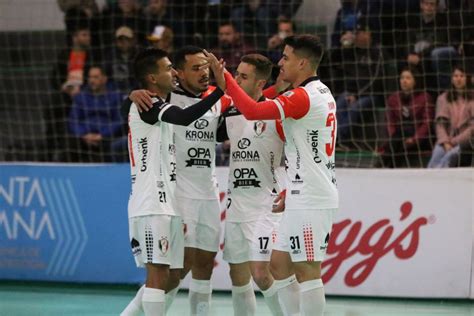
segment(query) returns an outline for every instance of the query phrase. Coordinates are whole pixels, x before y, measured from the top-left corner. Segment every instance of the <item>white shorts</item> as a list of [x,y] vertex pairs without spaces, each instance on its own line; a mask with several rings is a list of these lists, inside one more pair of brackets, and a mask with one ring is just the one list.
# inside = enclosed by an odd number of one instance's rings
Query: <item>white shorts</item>
[[269,262],[276,237],[276,230],[280,222],[281,216],[270,215],[256,221],[246,222],[225,222],[225,238],[223,255],[223,259],[229,263],[236,264],[252,261],[256,261]]
[[132,251],[136,263],[138,267],[143,267],[148,263],[169,265],[171,269],[178,269],[183,268],[184,252],[184,242],[183,223],[180,216],[160,215],[150,215],[135,217],[129,219],[129,229]]
[[211,252],[216,252],[219,250],[220,238],[221,212],[220,204],[218,200],[205,200],[191,199],[179,197],[180,198],[176,198],[176,205],[178,213],[182,216],[185,227],[185,247],[195,248]]
[[323,261],[325,257],[334,216],[337,209],[325,209],[323,210],[295,210],[285,211],[277,233],[277,239],[274,248],[276,250],[287,252],[289,253],[293,262],[316,261]]

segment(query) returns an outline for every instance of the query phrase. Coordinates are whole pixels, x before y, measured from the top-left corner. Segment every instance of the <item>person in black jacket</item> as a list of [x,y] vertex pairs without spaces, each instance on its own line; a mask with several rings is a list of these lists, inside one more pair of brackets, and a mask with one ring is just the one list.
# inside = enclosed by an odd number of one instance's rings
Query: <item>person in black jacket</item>
[[396,72],[396,68],[392,65],[390,55],[380,47],[372,44],[372,34],[366,19],[358,22],[354,45],[342,48],[332,52],[331,61],[332,65],[337,65],[334,70],[337,78],[340,79],[336,83],[336,92],[341,93],[336,100],[337,105],[338,135],[338,139],[343,143],[347,142],[354,139],[354,133],[359,132],[356,129],[363,118],[367,117],[366,113],[370,115],[377,108],[384,108],[384,97],[397,89]]

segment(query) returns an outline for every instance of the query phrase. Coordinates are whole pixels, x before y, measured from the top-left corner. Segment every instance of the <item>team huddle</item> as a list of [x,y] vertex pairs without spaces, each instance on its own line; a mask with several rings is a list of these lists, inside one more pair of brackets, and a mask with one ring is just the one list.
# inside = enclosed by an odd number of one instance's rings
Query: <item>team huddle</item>
[[[230,266],[234,315],[255,315],[256,303],[252,280],[256,283],[273,315],[323,315],[325,298],[321,274],[321,264],[326,251],[334,214],[339,204],[335,174],[334,151],[337,125],[335,101],[330,91],[317,77],[317,69],[322,56],[322,48],[318,38],[310,35],[287,37],[280,65],[280,75],[276,85],[264,90],[271,73],[272,63],[262,55],[250,54],[243,57],[234,77],[225,70],[225,62],[198,47],[187,46],[178,51],[171,62],[164,51],[153,49],[140,52],[135,61],[136,77],[144,90],[133,91],[123,106],[123,113],[128,116],[129,128],[128,137],[132,187],[128,208],[131,247],[137,266],[147,268],[146,281],[121,315],[165,315],[179,289],[181,280],[190,272],[189,299],[191,315],[209,315],[212,289],[210,281],[215,257],[219,248],[221,209],[215,171],[215,143],[230,140],[229,177],[226,208],[224,259]],[[216,88],[209,85],[211,70],[216,82]],[[284,157],[286,172],[279,166]]]

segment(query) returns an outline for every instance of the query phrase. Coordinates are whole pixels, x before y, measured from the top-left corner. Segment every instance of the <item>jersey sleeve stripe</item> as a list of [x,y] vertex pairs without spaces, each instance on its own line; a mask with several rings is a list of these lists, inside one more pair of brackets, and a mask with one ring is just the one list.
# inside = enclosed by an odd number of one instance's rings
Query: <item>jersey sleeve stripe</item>
[[277,107],[280,113],[280,116],[282,120],[285,119],[285,114],[283,108],[283,107],[280,101],[276,99],[273,99],[275,100],[271,100],[277,105]]
[[162,108],[158,116],[158,120],[161,121],[162,116],[165,111],[172,106],[173,106],[172,104],[168,104]]

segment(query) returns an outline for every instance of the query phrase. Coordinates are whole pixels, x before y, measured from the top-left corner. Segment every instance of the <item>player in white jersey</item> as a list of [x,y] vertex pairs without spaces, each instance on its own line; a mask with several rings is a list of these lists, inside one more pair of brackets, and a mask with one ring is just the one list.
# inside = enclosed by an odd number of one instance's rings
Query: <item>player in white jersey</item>
[[[251,280],[251,276],[263,294],[265,300],[273,315],[283,315],[277,295],[278,290],[286,286],[286,282],[275,282],[269,268],[269,263],[277,228],[282,214],[272,212],[272,206],[277,193],[283,194],[281,186],[277,180],[276,171],[280,164],[284,142],[284,135],[280,120],[271,120],[249,121],[233,106],[224,115],[223,133],[219,140],[230,139],[231,144],[225,234],[224,260],[229,261],[232,286],[232,294],[234,315],[254,315],[256,306],[255,296]],[[265,100],[262,89],[270,76],[273,65],[269,59],[259,54],[251,54],[243,56],[235,74],[237,83],[253,100],[260,101]]]
[[[176,209],[185,222],[185,257],[182,278],[191,270],[192,274],[189,294],[191,314],[207,315],[211,298],[212,289],[210,281],[214,265],[214,259],[219,248],[221,212],[215,169],[215,157],[216,133],[219,119],[221,114],[230,104],[230,98],[223,97],[215,103],[213,107],[200,118],[188,126],[175,126],[177,169]],[[179,106],[185,108],[197,102],[211,93],[215,88],[209,86],[209,71],[208,62],[201,48],[192,46],[186,46],[177,51],[173,59],[178,73],[179,85],[170,95],[170,102]],[[137,91],[130,94],[131,99],[138,102],[143,91]]]
[[[295,268],[297,278],[300,284],[300,311],[302,315],[323,315],[325,303],[324,290],[321,278],[321,266],[327,247],[334,213],[338,207],[338,193],[336,185],[334,151],[337,125],[335,116],[336,108],[334,99],[329,89],[317,78],[317,69],[322,56],[323,50],[318,38],[311,35],[290,36],[285,41],[283,56],[279,63],[281,70],[282,79],[292,84],[293,89],[270,101],[257,102],[246,95],[229,73],[225,73],[228,95],[232,97],[234,103],[248,120],[282,119],[286,138],[285,151],[287,162],[288,181],[285,210],[279,231],[283,237],[278,239],[274,252],[289,252]],[[285,306],[295,311],[298,306]]]
[[[128,206],[131,244],[137,265],[146,268],[147,272],[146,284],[121,314],[126,316],[139,315],[142,307],[146,315],[165,315],[165,292],[173,288],[179,280],[179,273],[171,273],[169,269],[179,269],[183,268],[184,245],[183,223],[174,203],[176,171],[174,132],[171,124],[186,126],[207,112],[223,95],[225,84],[224,80],[218,80],[219,87],[208,97],[185,109],[168,102],[170,92],[174,89],[177,72],[173,69],[166,52],[156,49],[143,51],[138,55],[134,65],[138,81],[145,87],[156,94],[151,111],[139,113],[135,106],[126,105],[124,111],[129,113],[129,146],[132,186],[132,190]],[[223,66],[215,62],[210,65],[214,72],[223,72]]]

